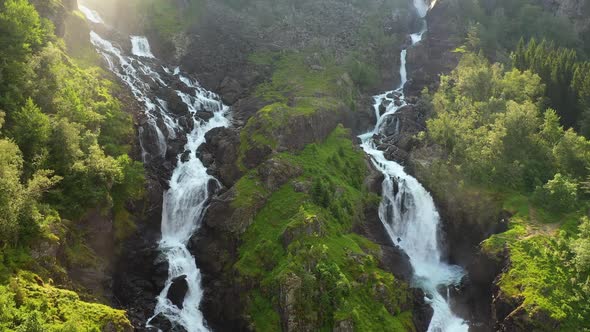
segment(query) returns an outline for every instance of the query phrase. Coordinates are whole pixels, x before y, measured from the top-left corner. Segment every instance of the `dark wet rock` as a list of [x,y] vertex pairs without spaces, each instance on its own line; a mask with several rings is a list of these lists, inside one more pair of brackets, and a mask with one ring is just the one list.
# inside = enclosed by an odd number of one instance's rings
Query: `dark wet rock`
[[385,150],[384,153],[385,157],[389,160],[392,160],[404,165],[408,162],[409,156],[408,152],[394,145],[382,145],[378,148]]
[[254,96],[250,96],[239,100],[232,106],[232,113],[237,126],[244,126],[249,118],[253,116],[257,112],[265,106],[269,104],[269,102],[264,101]]
[[400,122],[399,118],[394,114],[386,117],[381,128],[380,129],[381,133],[385,136],[391,136],[398,133],[399,132]]
[[185,297],[188,291],[188,284],[186,275],[182,275],[173,279],[171,282],[172,283],[167,293],[167,297],[171,302],[173,304],[182,310]]
[[183,82],[178,79],[179,80],[175,80],[168,85],[174,90],[179,91],[186,94],[190,95],[194,94],[194,88],[190,87],[187,86],[186,83]]
[[174,139],[167,141],[167,150],[165,158],[169,162],[173,164],[171,166],[173,170],[176,165],[177,157],[183,153],[187,142],[186,136],[184,134],[182,137],[178,137]]
[[140,138],[143,143],[144,141],[144,149],[148,154],[153,155],[158,155],[160,151],[158,149],[158,145],[154,142],[158,142],[159,138],[155,127],[150,125],[146,124],[141,127],[140,134]]
[[433,315],[434,311],[426,301],[424,292],[419,289],[414,289],[413,322],[416,327],[417,331],[422,332],[428,331],[428,328]]
[[385,98],[379,106],[379,111],[380,115],[382,115],[386,113],[387,109],[392,102],[391,100],[386,99]]
[[187,332],[185,328],[177,324],[170,321],[167,317],[162,314],[158,314],[158,315],[151,320],[150,320],[149,324],[161,330],[161,331],[174,332]]
[[418,142],[416,138],[417,134],[425,129],[425,122],[428,110],[421,106],[407,105],[402,107],[396,112],[386,118],[380,129],[380,134],[374,137],[378,145],[378,149],[385,151],[385,157],[390,160],[394,160],[406,165],[410,156],[409,154]]
[[244,153],[244,157],[242,161],[245,167],[251,169],[256,167],[269,157],[273,152],[271,147],[265,145],[263,146],[259,146],[253,147],[249,149]]
[[177,92],[171,89],[167,88],[160,88],[157,92],[158,97],[166,102],[166,109],[170,112],[178,116],[182,116],[189,113],[188,106],[183,102],[181,98],[177,93]]
[[212,117],[213,119],[214,114],[210,112],[203,111],[199,111],[194,115],[199,119],[200,119],[204,121],[209,121]]
[[492,320],[492,307],[489,300],[492,299],[494,290],[494,281],[501,272],[504,264],[504,258],[496,257],[490,257],[482,253],[478,253],[474,257],[470,264],[466,268],[467,273],[458,287],[452,287],[450,291],[453,301],[453,310],[461,317],[463,317],[472,322],[471,330],[475,332],[486,332],[491,330],[495,323]]
[[185,163],[186,162],[190,160],[191,151],[189,150],[185,150],[187,151],[183,152],[180,158],[181,162]]
[[368,157],[366,160],[367,169],[369,170],[369,175],[365,178],[364,183],[364,187],[368,189],[370,193],[371,192],[376,194],[381,195],[382,191],[382,185],[385,178],[383,174],[375,168],[371,160]]
[[[221,224],[212,223],[213,227],[206,223],[211,218],[208,212],[204,223],[197,234],[193,236],[189,242],[189,250],[195,257],[202,274],[202,284],[205,291],[201,308],[212,330],[217,331],[247,331],[242,315],[245,304],[240,299],[244,289],[232,278],[233,274],[225,271],[226,267],[231,266],[237,259],[238,242],[232,233],[220,230]],[[230,208],[230,200],[226,205],[218,202],[218,207]],[[213,212],[212,216],[218,215],[219,211]]]
[[238,166],[240,138],[237,130],[229,128],[216,128],[205,134],[206,141],[199,149],[199,153],[204,164],[211,172],[215,176],[221,181],[224,186],[229,188],[238,180],[242,173]]
[[128,308],[128,315],[134,326],[142,326],[152,314],[156,303],[155,299],[164,285],[167,278],[167,266],[164,268],[154,264],[159,253],[156,247],[153,245],[157,239],[150,243],[144,240],[140,240],[134,236],[126,245],[125,249],[132,249],[127,252],[129,258],[120,259],[117,270],[114,277],[114,291],[120,304]]
[[212,179],[208,182],[207,189],[208,189],[209,197],[211,197],[217,193],[221,188],[220,184],[217,180],[213,179]]
[[185,115],[178,118],[177,117],[177,121],[183,132],[191,132],[194,128],[195,123],[194,122],[192,116],[189,114]]

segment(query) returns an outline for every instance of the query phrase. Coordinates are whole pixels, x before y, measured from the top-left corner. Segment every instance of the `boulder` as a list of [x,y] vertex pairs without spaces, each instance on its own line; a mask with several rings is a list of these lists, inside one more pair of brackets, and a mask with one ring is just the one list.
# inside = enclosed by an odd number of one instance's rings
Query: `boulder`
[[164,88],[159,89],[156,94],[159,98],[166,101],[167,110],[171,113],[177,116],[181,116],[185,115],[189,113],[188,106],[183,102],[181,98],[176,91],[169,88]]
[[210,112],[204,111],[199,111],[194,115],[199,119],[200,119],[204,121],[209,121],[212,117],[213,119],[214,114]]
[[189,288],[186,275],[182,275],[173,279],[171,282],[172,283],[169,289],[167,294],[167,298],[175,305],[180,309],[184,308],[183,307],[184,300]]
[[269,192],[273,192],[277,190],[291,179],[300,176],[303,171],[298,167],[292,165],[284,160],[272,158],[266,161],[259,166],[257,170],[262,183]]
[[325,234],[323,223],[317,216],[312,216],[294,225],[289,225],[285,230],[281,236],[281,241],[284,248],[288,248],[291,243],[301,237],[308,236],[315,234],[321,236]]

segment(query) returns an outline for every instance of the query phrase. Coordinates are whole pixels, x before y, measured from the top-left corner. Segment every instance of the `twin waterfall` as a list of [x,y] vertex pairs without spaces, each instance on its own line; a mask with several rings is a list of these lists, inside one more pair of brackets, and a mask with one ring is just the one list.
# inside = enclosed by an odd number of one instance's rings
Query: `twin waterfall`
[[[161,229],[162,237],[159,244],[159,249],[168,262],[168,278],[164,288],[158,296],[153,318],[163,314],[173,325],[180,325],[189,332],[198,332],[209,331],[199,308],[203,295],[201,285],[201,275],[194,258],[187,248],[187,243],[201,223],[209,196],[209,183],[216,180],[208,174],[206,168],[197,156],[197,148],[205,142],[205,134],[213,128],[229,126],[229,108],[222,103],[217,95],[204,89],[196,82],[183,75],[178,68],[171,69],[158,65],[151,52],[146,37],[130,36],[132,48],[131,55],[125,55],[123,50],[113,43],[102,38],[96,32],[91,32],[91,41],[101,55],[105,58],[110,70],[126,84],[143,107],[146,123],[140,130],[140,142],[142,147],[144,161],[163,160],[168,149],[168,142],[182,136],[187,136],[183,154],[177,156],[177,163],[169,183],[170,188],[164,193]],[[167,101],[154,96],[153,90],[171,89],[186,106],[190,114],[180,116],[169,109]],[[167,295],[173,281],[179,277],[186,278],[188,289],[181,309],[171,303]],[[103,23],[96,12],[81,6],[81,10],[92,23]],[[179,82],[182,86],[169,87],[166,82]],[[209,113],[208,120],[204,120],[196,113]]]
[[[460,267],[448,265],[441,260],[441,253],[438,236],[440,219],[432,197],[416,179],[406,173],[400,164],[386,159],[383,152],[377,149],[373,137],[379,133],[385,119],[407,104],[404,99],[404,87],[407,82],[406,60],[407,50],[401,52],[401,66],[400,70],[401,84],[399,88],[374,97],[374,106],[377,118],[377,124],[373,131],[360,136],[363,149],[371,158],[377,169],[384,174],[385,179],[382,185],[383,198],[379,210],[379,215],[391,240],[407,253],[414,271],[413,284],[424,291],[427,301],[435,312],[428,328],[428,332],[466,332],[469,328],[467,322],[454,315],[450,307],[448,294],[446,298],[439,292],[460,283],[464,273]],[[424,18],[429,8],[423,0],[413,0],[416,10],[420,17]],[[428,30],[424,19],[423,28],[420,32],[411,35],[412,45],[421,41],[423,34]],[[380,116],[379,107],[386,100],[391,102],[384,114]],[[396,106],[393,99],[389,97],[394,94],[401,95],[401,106]]]
[[[189,332],[209,331],[199,308],[203,293],[200,284],[201,276],[194,259],[186,247],[190,238],[200,225],[209,197],[208,184],[214,180],[197,156],[197,149],[205,140],[205,134],[213,128],[230,126],[228,108],[220,100],[218,96],[200,87],[198,83],[183,75],[178,68],[170,69],[159,65],[150,50],[146,37],[130,36],[132,54],[126,55],[122,48],[91,31],[91,41],[106,61],[110,70],[124,82],[143,107],[146,123],[140,130],[140,142],[142,146],[144,161],[163,159],[168,149],[168,142],[186,135],[185,153],[177,157],[177,165],[169,182],[170,188],[164,193],[161,230],[163,235],[158,246],[169,264],[167,283],[158,297],[153,317],[163,315],[174,324],[182,326]],[[431,196],[417,180],[405,172],[403,167],[397,163],[386,159],[383,152],[377,149],[372,136],[379,133],[384,120],[406,104],[403,94],[403,89],[407,81],[406,62],[406,49],[401,53],[401,86],[397,89],[374,97],[378,121],[373,131],[361,136],[363,149],[371,157],[374,164],[385,176],[383,184],[383,199],[380,206],[379,215],[392,241],[400,246],[408,255],[414,270],[413,284],[424,291],[428,302],[435,311],[429,327],[430,332],[459,332],[468,330],[467,323],[452,313],[448,300],[440,292],[453,285],[459,284],[464,274],[460,267],[448,265],[442,261],[438,238],[440,218]],[[167,101],[154,96],[154,87],[174,90],[190,111],[190,125],[180,122],[178,116],[169,110]],[[189,287],[181,310],[166,297],[174,279],[185,276]],[[98,13],[81,5],[80,9],[93,24],[104,24]],[[429,9],[424,0],[412,0],[420,17],[424,18]],[[412,45],[420,42],[427,26],[424,20],[422,31],[412,35]],[[182,81],[182,91],[171,88],[165,82]],[[391,101],[385,113],[380,116],[379,107],[385,99]],[[402,106],[397,106],[389,96],[394,93],[401,95]],[[210,119],[204,120],[196,116],[198,111],[211,113]]]

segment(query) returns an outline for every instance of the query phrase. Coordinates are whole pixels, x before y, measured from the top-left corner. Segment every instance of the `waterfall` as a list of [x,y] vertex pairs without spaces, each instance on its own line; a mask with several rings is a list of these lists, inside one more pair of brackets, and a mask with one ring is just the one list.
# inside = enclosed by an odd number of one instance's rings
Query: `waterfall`
[[140,57],[153,58],[154,58],[153,54],[151,52],[150,48],[149,43],[146,37],[140,36],[131,36],[132,50],[132,54]]
[[[187,142],[181,155],[177,156],[177,165],[169,182],[169,189],[163,194],[163,207],[159,248],[168,263],[168,277],[164,288],[158,296],[154,314],[146,324],[149,328],[152,318],[163,315],[174,325],[182,326],[189,332],[210,331],[199,308],[203,295],[201,284],[201,275],[194,258],[187,248],[188,241],[200,226],[209,198],[209,183],[217,180],[211,176],[199,158],[197,148],[205,142],[205,134],[214,128],[230,126],[229,108],[222,103],[219,96],[202,88],[198,83],[182,73],[179,68],[171,69],[159,64],[151,52],[147,38],[139,36],[131,36],[132,54],[128,55],[113,42],[104,39],[92,30],[90,38],[98,53],[104,57],[110,69],[130,90],[143,107],[143,112],[146,118],[145,124],[140,128],[140,142],[145,162],[161,162],[166,155],[169,141],[179,136],[185,136]],[[154,96],[155,90],[167,89],[177,95],[187,108],[189,114],[181,114],[192,119],[192,126],[182,125],[178,115],[169,110],[168,101]],[[173,304],[167,296],[173,280],[179,277],[186,277],[188,289],[181,309]],[[98,23],[99,15],[89,9],[83,11],[91,22]],[[209,112],[213,116],[206,121],[199,118],[196,112]],[[175,88],[183,84],[182,92],[171,87],[165,82],[175,82]]]
[[[374,97],[374,108],[378,120],[374,130],[361,136],[362,148],[371,158],[377,169],[384,174],[385,179],[382,185],[383,195],[378,214],[391,240],[407,253],[414,271],[413,284],[423,290],[426,295],[426,300],[434,310],[433,316],[429,326],[428,332],[468,332],[468,324],[452,312],[449,302],[450,298],[445,292],[446,298],[439,292],[448,290],[450,286],[459,284],[464,275],[462,267],[449,265],[442,261],[438,237],[440,217],[430,194],[415,178],[406,173],[400,164],[386,159],[383,151],[378,150],[373,137],[379,133],[385,119],[407,104],[404,97],[403,89],[407,81],[407,72],[406,63],[407,49],[401,51],[401,65],[400,70],[401,84],[399,88]],[[423,0],[414,0],[414,5],[419,16],[425,18],[429,7]],[[423,34],[428,30],[424,20],[422,31],[411,35],[412,45],[421,41]],[[386,100],[389,105],[384,114],[380,114],[379,107]],[[397,107],[391,95],[400,95],[401,105]]]
[[85,6],[80,4],[79,7],[78,5],[80,11],[84,14],[87,19],[93,23],[101,24],[104,23],[104,22],[100,16],[96,11],[92,10]]

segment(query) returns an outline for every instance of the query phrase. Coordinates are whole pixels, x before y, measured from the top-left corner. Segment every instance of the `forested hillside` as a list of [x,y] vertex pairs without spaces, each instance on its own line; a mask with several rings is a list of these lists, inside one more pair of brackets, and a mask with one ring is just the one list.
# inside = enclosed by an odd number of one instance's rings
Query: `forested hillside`
[[[114,95],[120,88],[106,78],[102,70],[68,55],[63,39],[54,34],[55,23],[47,18],[81,15],[59,1],[32,3],[24,0],[0,1],[0,123],[0,329],[4,331],[79,331],[102,330],[108,326],[117,331],[130,330],[130,325],[124,313],[93,302],[106,300],[100,292],[89,291],[69,276],[69,271],[81,268],[101,268],[97,258],[85,239],[92,236],[83,225],[89,213],[113,222],[117,233],[123,233],[133,225],[125,207],[127,201],[140,198],[143,190],[143,165],[129,157],[134,142],[135,132],[131,116],[123,111],[120,102]],[[79,289],[81,295],[61,288]]]
[[[426,122],[427,130],[419,134],[417,147],[412,153],[412,164],[417,174],[432,190],[449,218],[449,245],[456,248],[455,259],[466,261],[459,248],[479,248],[488,261],[479,256],[473,257],[469,266],[474,285],[482,287],[491,282],[491,315],[497,330],[584,331],[590,324],[587,320],[590,300],[589,284],[590,280],[588,224],[590,169],[590,142],[587,138],[588,95],[587,52],[586,34],[578,32],[569,17],[556,17],[539,3],[532,1],[482,2],[474,7],[471,1],[459,1],[458,6],[466,9],[472,19],[466,29],[462,26],[458,29],[465,38],[453,52],[459,54],[460,62],[450,74],[441,76],[437,91],[424,91],[422,97],[432,115]],[[459,235],[464,230],[484,241],[480,245]],[[511,215],[505,227],[499,216],[503,210]],[[490,233],[504,227],[508,229],[486,239]],[[499,278],[480,276],[495,270]],[[471,245],[457,244],[461,241],[470,241]]]

